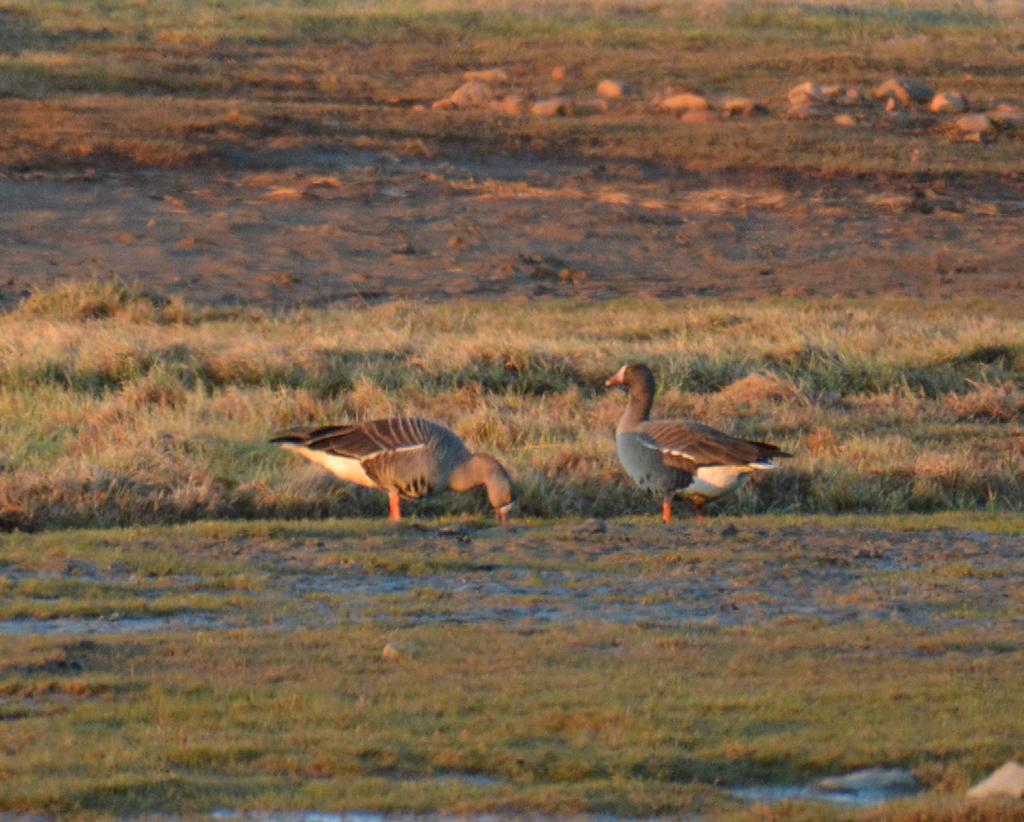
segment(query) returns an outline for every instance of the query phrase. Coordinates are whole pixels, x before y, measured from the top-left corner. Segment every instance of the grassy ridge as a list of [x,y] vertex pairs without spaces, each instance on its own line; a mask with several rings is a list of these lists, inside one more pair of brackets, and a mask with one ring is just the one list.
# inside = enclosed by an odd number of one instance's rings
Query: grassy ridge
[[[742,435],[775,440],[798,455],[752,490],[724,504],[730,512],[898,512],[1024,508],[1021,464],[1024,355],[1024,328],[1013,305],[962,304],[955,311],[900,302],[743,304],[618,302],[586,306],[557,301],[510,306],[502,303],[391,304],[361,309],[332,308],[271,315],[245,310],[215,312],[156,300],[120,286],[69,287],[36,295],[0,320],[0,516],[7,526],[39,528],[181,521],[201,517],[377,515],[382,509],[381,495],[335,483],[314,468],[266,444],[267,435],[281,427],[402,413],[420,414],[448,423],[476,448],[504,458],[518,481],[526,516],[618,515],[651,511],[653,502],[624,480],[610,438],[624,398],[603,388],[603,380],[625,361],[644,358],[654,366],[662,387],[655,413],[699,418]],[[414,506],[421,515],[482,510],[481,499],[448,495]]]

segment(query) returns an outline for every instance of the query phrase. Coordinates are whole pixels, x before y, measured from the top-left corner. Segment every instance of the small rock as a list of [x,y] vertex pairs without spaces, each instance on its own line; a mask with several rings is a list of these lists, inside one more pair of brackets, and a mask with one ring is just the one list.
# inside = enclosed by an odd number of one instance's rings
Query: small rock
[[855,771],[844,775],[822,778],[816,785],[816,790],[823,792],[856,794],[870,792],[876,792],[889,794],[898,793],[915,793],[920,786],[912,774],[905,769],[897,768],[871,768]]
[[982,799],[992,797],[1007,797],[1018,800],[1024,798],[1024,766],[1011,760],[1003,764],[989,776],[969,789],[967,793],[968,798]]
[[720,107],[725,117],[735,117],[739,116],[748,117],[767,113],[766,107],[760,103],[750,98],[744,97],[728,97],[721,101]]
[[416,655],[414,647],[401,643],[388,642],[384,647],[381,653],[382,659],[389,661],[397,661],[413,657]]
[[853,127],[857,125],[857,122],[853,116],[846,114],[840,114],[833,117],[833,122],[837,125],[843,127]]
[[910,78],[891,78],[878,86],[875,90],[874,95],[877,100],[891,97],[895,98],[905,105],[912,103],[929,103],[934,96],[934,92],[931,86],[924,82]]
[[730,523],[721,529],[720,535],[724,537],[731,537],[737,535],[739,532],[739,530],[734,524]]
[[456,107],[463,108],[469,108],[485,106],[494,99],[494,92],[488,84],[478,80],[471,80],[459,87],[449,98]]
[[806,81],[791,88],[787,93],[787,98],[791,105],[797,105],[809,103],[817,103],[824,102],[824,97],[821,87],[816,83],[812,81]]
[[421,103],[417,103],[412,106],[411,109],[412,112],[416,112],[418,113],[426,111],[426,106]]
[[655,109],[662,112],[678,113],[688,111],[710,109],[710,104],[707,99],[700,95],[689,92],[682,92],[669,95],[655,103]]
[[929,105],[929,110],[934,113],[960,113],[966,111],[968,107],[968,103],[965,97],[961,94],[957,92],[940,92],[933,97]]
[[558,82],[565,82],[568,77],[568,68],[564,65],[560,65],[553,68],[551,72],[551,80]]
[[449,98],[444,98],[434,102],[430,108],[434,111],[442,111],[457,109],[456,103]]
[[885,109],[886,113],[890,113],[903,110],[902,104],[895,98],[888,98],[886,102]]
[[600,97],[609,100],[617,100],[631,93],[631,87],[623,81],[606,78],[597,83],[596,92]]
[[992,135],[995,129],[992,121],[986,114],[967,114],[959,117],[955,120],[954,125],[955,129],[960,133],[966,135],[976,134],[983,135]]
[[573,528],[573,534],[579,536],[584,535],[603,534],[607,532],[607,522],[598,518],[590,518],[580,523]]
[[693,124],[696,123],[708,123],[717,121],[718,117],[714,111],[705,109],[703,110],[690,110],[683,113],[680,118],[680,122]]
[[827,85],[821,86],[821,93],[824,98],[829,100],[837,98],[845,94],[845,87],[840,84],[831,84]]
[[530,110],[533,115],[542,117],[567,116],[573,114],[574,110],[573,102],[571,98],[562,96],[535,101]]
[[528,109],[528,102],[524,95],[513,94],[506,96],[500,100],[492,101],[489,107],[494,111],[503,115],[512,117],[524,115]]
[[490,68],[492,69],[474,70],[465,71],[463,76],[465,81],[478,81],[490,85],[503,84],[508,82],[509,78],[507,73],[504,69],[498,68]]

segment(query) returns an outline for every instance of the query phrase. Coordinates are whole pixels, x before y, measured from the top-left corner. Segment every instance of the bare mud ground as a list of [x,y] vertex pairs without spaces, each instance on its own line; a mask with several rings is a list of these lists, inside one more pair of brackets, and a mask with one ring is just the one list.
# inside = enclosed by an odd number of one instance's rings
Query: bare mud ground
[[0,306],[12,307],[32,289],[68,279],[122,279],[156,292],[207,304],[249,303],[270,307],[393,298],[436,299],[458,296],[712,296],[721,298],[914,296],[1014,299],[1024,296],[1024,188],[1020,181],[877,179],[832,179],[815,176],[686,172],[638,163],[573,161],[534,156],[428,157],[369,151],[357,153],[272,153],[203,169],[13,173],[0,176]]

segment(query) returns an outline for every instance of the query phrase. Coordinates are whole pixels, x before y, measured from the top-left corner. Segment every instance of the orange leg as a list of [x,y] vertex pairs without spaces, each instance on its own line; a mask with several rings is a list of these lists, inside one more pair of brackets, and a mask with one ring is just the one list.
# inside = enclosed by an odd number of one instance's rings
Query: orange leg
[[397,494],[391,493],[389,496],[389,519],[396,522],[401,520],[400,498]]
[[666,525],[671,523],[672,517],[672,501],[663,501],[663,521]]
[[695,501],[694,504],[696,511],[696,521],[702,524],[704,521],[704,515],[703,513],[704,503]]

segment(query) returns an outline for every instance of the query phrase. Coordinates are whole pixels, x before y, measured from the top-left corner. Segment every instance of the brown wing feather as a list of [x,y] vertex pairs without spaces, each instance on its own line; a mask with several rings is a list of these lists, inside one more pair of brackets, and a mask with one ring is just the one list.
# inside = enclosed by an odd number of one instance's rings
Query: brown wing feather
[[662,451],[664,464],[691,472],[702,466],[725,465],[740,465],[776,457],[791,456],[774,445],[740,439],[701,423],[666,420],[644,422],[639,429]]
[[425,444],[437,435],[442,426],[418,418],[398,417],[374,420],[350,425],[329,426],[312,429],[300,429],[277,436],[274,441],[294,442],[308,448],[362,461],[379,454]]

